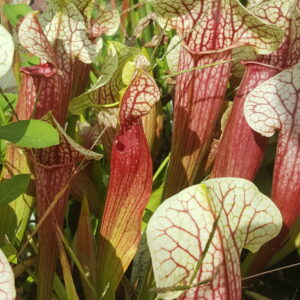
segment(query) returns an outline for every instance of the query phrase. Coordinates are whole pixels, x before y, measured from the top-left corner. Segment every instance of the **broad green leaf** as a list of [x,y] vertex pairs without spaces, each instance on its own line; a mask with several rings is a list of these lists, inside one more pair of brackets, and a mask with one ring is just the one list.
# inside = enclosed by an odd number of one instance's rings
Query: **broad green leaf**
[[59,144],[59,137],[57,131],[50,125],[45,122],[38,120],[25,120],[8,124],[4,126],[0,127],[0,138],[7,140],[18,145],[18,146],[32,148],[43,148]]
[[282,219],[279,211],[271,200],[258,191],[254,184],[244,179],[236,178],[219,178],[205,181],[201,184],[189,187],[164,202],[156,211],[150,220],[147,230],[147,239],[151,255],[158,294],[159,299],[175,299],[181,295],[181,299],[218,299],[222,298],[227,299],[241,299],[240,253],[243,247],[255,253],[265,243],[275,237],[280,231],[282,224]]
[[14,45],[13,40],[11,36],[7,30],[0,24],[0,77],[1,77],[7,73],[12,64],[14,51]]
[[26,16],[26,15],[32,11],[32,9],[29,5],[23,4],[5,4],[3,9],[4,13],[8,19],[11,24],[15,27],[16,27],[18,23],[19,23],[21,18]]
[[4,254],[0,248],[0,299],[6,299],[10,300],[15,299],[16,295],[15,284],[14,279],[14,275],[9,263],[5,255]]
[[[21,194],[17,199],[8,204],[10,205],[2,206],[0,210],[0,248],[5,242],[2,237],[6,236],[10,242],[19,244],[23,239],[28,227],[28,222],[32,213],[33,203],[33,186],[29,185],[26,192]],[[7,150],[3,164],[2,174],[2,178],[10,178],[15,175],[24,174],[29,174],[31,171],[29,167],[25,148],[21,149],[10,144],[3,140],[0,140],[7,145]]]
[[9,203],[17,198],[23,193],[25,192],[28,185],[30,181],[30,174],[19,174],[21,175],[16,175],[12,177],[9,179],[3,179],[0,183],[0,207],[5,205]]
[[113,44],[109,42],[107,50],[107,54],[101,69],[100,75],[97,80],[96,83],[83,94],[71,100],[69,107],[70,112],[74,114],[78,114],[82,113],[84,109],[95,105],[91,100],[90,94],[99,88],[105,85],[112,77],[118,66],[118,58],[116,50]]

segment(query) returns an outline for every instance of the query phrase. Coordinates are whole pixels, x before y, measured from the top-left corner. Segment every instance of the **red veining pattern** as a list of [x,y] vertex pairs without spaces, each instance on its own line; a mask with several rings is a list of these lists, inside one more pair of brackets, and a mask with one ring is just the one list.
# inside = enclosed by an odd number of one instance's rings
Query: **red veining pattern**
[[[223,299],[241,299],[240,254],[241,250],[244,246],[252,251],[257,251],[261,244],[269,240],[279,232],[281,223],[279,212],[272,202],[258,191],[251,182],[234,178],[211,179],[204,183],[208,188],[209,200],[206,196],[205,192],[201,186],[193,186],[184,190],[166,201],[159,207],[149,222],[147,232],[147,238],[152,259],[157,288],[170,288],[159,293],[160,298],[171,299],[204,299],[208,300]],[[172,291],[171,287],[189,285],[197,263],[202,254],[213,228],[213,224],[221,210],[221,213],[215,233],[202,265],[199,270],[193,284],[209,279],[208,283],[189,289],[185,292]]]
[[64,103],[62,88],[62,83],[63,79],[58,75],[55,67],[48,63],[46,64],[24,68],[21,69],[22,77],[19,99],[17,106],[17,114],[23,114],[18,117],[21,119],[28,119],[33,116],[36,119],[40,119],[51,110],[57,121],[63,124],[66,117],[67,107]]
[[268,252],[265,248],[259,257],[259,266],[262,268],[282,244],[286,235],[299,216],[300,212],[300,146],[299,142],[300,132],[299,128],[300,112],[300,86],[299,82],[300,70],[300,63],[291,68],[282,72],[270,80],[259,86],[248,96],[245,105],[245,113],[248,124],[255,130],[266,136],[270,136],[274,134],[275,130],[279,130],[277,150],[273,176],[272,195],[272,199],[279,208],[282,213],[285,227],[278,238],[274,239],[268,246]]
[[91,38],[97,38],[103,35],[104,34],[110,35],[114,33],[118,27],[119,21],[119,13],[115,10],[102,10],[98,16],[96,20],[91,20],[91,30],[90,34]]
[[296,9],[295,5],[296,1],[267,1],[257,6],[252,9],[253,13],[260,18],[272,24],[279,26],[284,32],[284,37],[282,42],[279,48],[275,52],[270,55],[264,55],[259,58],[259,61],[263,63],[272,65],[284,69],[291,67],[299,61],[300,45],[300,12]]
[[[35,14],[28,17],[20,28],[21,35],[20,40],[29,51],[39,56],[45,64],[22,69],[23,75],[19,100],[17,110],[22,112],[21,118],[27,119],[31,117],[40,119],[51,110],[58,122],[63,126],[66,120],[68,104],[71,97],[76,96],[84,91],[90,66],[81,62],[90,63],[93,56],[99,46],[84,38],[87,34],[83,18],[72,4],[67,11],[59,17],[54,10],[49,10],[41,16],[40,23]],[[56,267],[57,251],[55,224],[62,225],[64,212],[69,193],[68,185],[77,162],[83,159],[84,155],[62,135],[60,135],[60,145],[34,151],[33,163],[36,180],[37,210],[40,219],[54,200],[57,193],[67,187],[57,204],[39,231],[39,251],[38,274],[39,278],[38,299],[50,299],[51,295],[54,271]]]
[[248,62],[245,64],[246,68],[244,77],[238,92],[234,100],[234,104],[227,123],[222,137],[211,173],[211,177],[238,177],[253,180],[259,167],[263,157],[265,149],[268,143],[268,138],[262,136],[258,133],[254,132],[248,125],[243,114],[244,100],[248,93],[259,84],[270,78],[279,72],[279,69],[266,65],[261,64],[254,62]]
[[242,6],[238,1],[234,0],[203,1],[169,0],[151,0],[159,14],[163,16],[165,20],[169,19],[169,27],[176,29],[179,35],[185,37],[185,42],[191,52],[198,53],[205,51],[213,51],[236,47],[243,45],[253,46],[257,46],[262,50],[264,42],[265,50],[272,47],[272,34],[273,26],[267,26],[248,12]]
[[143,70],[139,70],[134,78],[132,83],[126,91],[123,97],[121,105],[120,114],[120,120],[121,126],[125,126],[130,125],[138,120],[143,116],[149,113],[154,103],[158,101],[159,97],[159,91],[154,79],[147,73]]
[[[153,0],[152,2],[158,12],[184,40],[179,59],[179,71],[207,64],[231,59],[231,52],[233,48],[244,46],[253,46],[259,53],[270,53],[279,41],[282,33],[274,29],[274,25],[268,25],[252,15],[237,0],[202,1],[168,0]],[[208,144],[217,121],[230,74],[230,62],[222,65],[214,66],[180,75],[177,79],[174,115],[174,131],[172,139],[170,166],[165,187],[165,197],[172,195],[194,182],[200,164],[206,153]]]
[[138,123],[125,130],[122,130],[117,136],[113,145],[111,157],[111,168],[109,185],[105,209],[100,232],[101,235],[99,259],[100,273],[100,291],[103,291],[109,281],[112,290],[109,290],[107,297],[112,296],[124,273],[136,252],[141,237],[140,230],[142,215],[150,196],[152,187],[152,163],[148,145],[142,127]]
[[[177,78],[174,114],[174,125],[172,141],[172,153],[165,185],[165,198],[173,195],[192,183],[197,173],[200,162],[207,151],[206,144],[210,137],[214,129],[222,104],[223,98],[227,85],[231,63],[227,63],[181,74]],[[207,64],[214,62],[227,60],[231,58],[231,50],[217,54],[203,55],[192,55],[182,47],[180,57],[179,70],[183,70]]]
[[120,131],[114,140],[111,156],[111,167],[108,191],[106,199],[105,209],[101,225],[99,245],[99,268],[98,272],[100,283],[99,290],[101,295],[106,290],[106,299],[112,299],[116,289],[123,275],[134,256],[138,246],[141,236],[141,218],[150,196],[152,187],[152,162],[148,144],[141,125],[141,117],[149,112],[152,106],[159,100],[160,96],[159,90],[153,78],[147,73],[141,69],[137,69],[131,83],[125,92],[122,99],[120,110]]

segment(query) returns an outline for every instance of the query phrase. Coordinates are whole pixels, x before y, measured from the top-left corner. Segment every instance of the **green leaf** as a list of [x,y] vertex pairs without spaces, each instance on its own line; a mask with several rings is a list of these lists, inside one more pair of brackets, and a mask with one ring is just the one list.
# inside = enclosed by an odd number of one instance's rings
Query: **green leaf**
[[30,181],[30,174],[20,174],[14,176],[9,179],[4,179],[0,184],[0,207],[8,204],[12,201],[19,197],[26,189]]
[[[0,108],[4,113],[11,112],[11,109],[7,103],[2,95],[0,95]],[[11,93],[5,93],[6,98],[8,99],[10,104],[15,108],[18,96],[17,94]]]
[[0,127],[0,138],[4,139],[23,147],[34,148],[43,148],[59,144],[59,136],[57,131],[49,124],[43,121],[37,120],[25,120],[23,121],[16,122]]
[[11,24],[12,24],[15,28],[18,23],[20,19],[20,18],[25,17],[28,13],[32,11],[32,8],[29,6],[25,4],[5,4],[3,9],[4,13],[8,19]]
[[[6,93],[2,95],[0,93],[0,102],[1,118],[0,116],[1,121],[0,125],[4,125],[8,123],[11,117],[14,112],[12,111],[11,107],[15,109],[15,108],[17,101],[18,95],[13,93]],[[10,104],[9,106],[7,102],[7,100]]]

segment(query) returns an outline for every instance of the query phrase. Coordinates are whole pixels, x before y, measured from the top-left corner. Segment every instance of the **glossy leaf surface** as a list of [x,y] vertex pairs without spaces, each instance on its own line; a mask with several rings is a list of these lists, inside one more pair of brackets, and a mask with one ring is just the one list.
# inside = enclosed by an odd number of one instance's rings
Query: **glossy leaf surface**
[[201,184],[190,187],[168,199],[159,207],[150,220],[147,230],[147,238],[152,260],[156,283],[158,290],[158,297],[164,299],[172,299],[180,297],[180,299],[241,299],[240,255],[242,248],[246,248],[253,252],[257,251],[263,244],[277,235],[281,228],[282,219],[279,211],[271,200],[265,196],[249,181],[237,178],[219,178],[205,181]]
[[24,120],[17,122],[11,123],[0,127],[0,138],[5,139],[11,142],[23,147],[34,148],[42,148],[51,146],[59,144],[58,134],[56,130],[50,125],[42,121],[38,120]]
[[26,189],[30,181],[30,174],[21,174],[10,177],[12,178],[2,180],[0,184],[0,207],[9,203],[10,202],[14,200],[22,194]]

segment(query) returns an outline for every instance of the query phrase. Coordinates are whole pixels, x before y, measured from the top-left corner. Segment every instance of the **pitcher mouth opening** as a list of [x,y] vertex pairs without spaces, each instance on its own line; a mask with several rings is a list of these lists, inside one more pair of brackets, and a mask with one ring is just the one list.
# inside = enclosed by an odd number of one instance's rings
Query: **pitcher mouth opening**
[[19,70],[23,73],[27,75],[33,76],[40,77],[48,78],[54,76],[56,73],[57,75],[57,70],[52,63],[46,63],[44,64],[36,65],[28,67],[23,67]]

